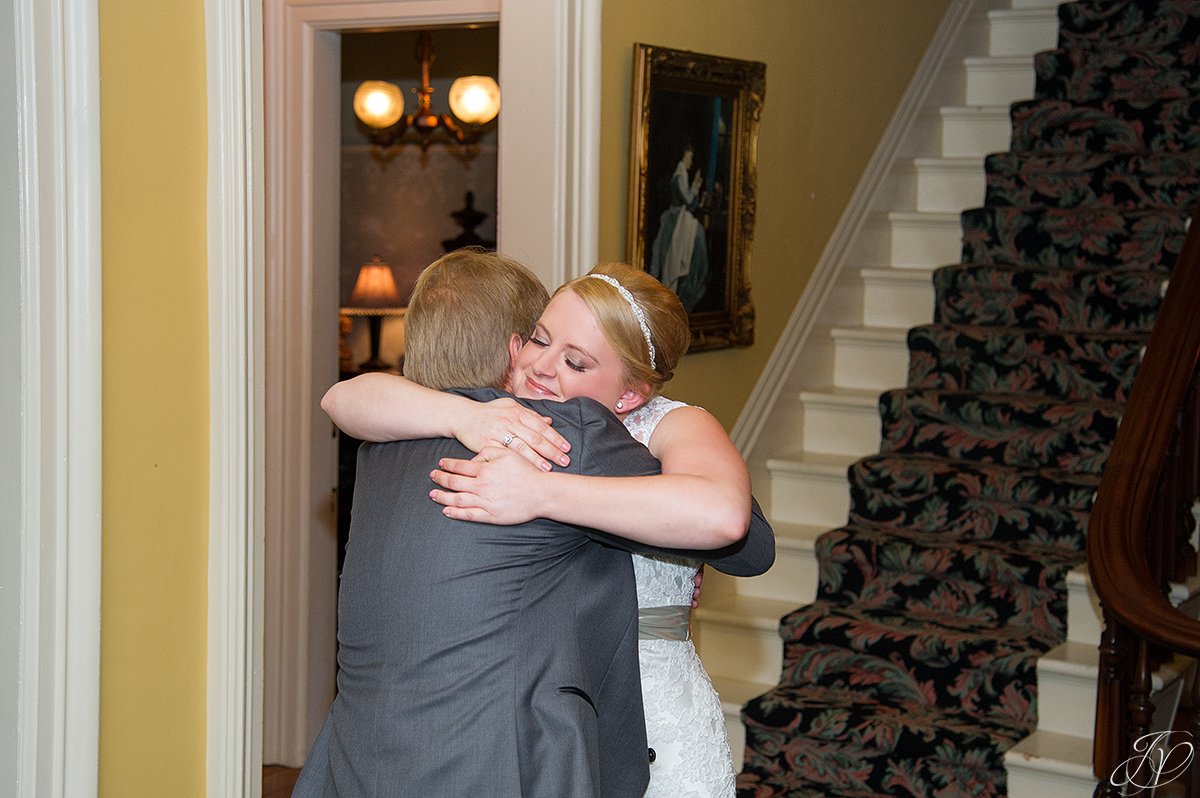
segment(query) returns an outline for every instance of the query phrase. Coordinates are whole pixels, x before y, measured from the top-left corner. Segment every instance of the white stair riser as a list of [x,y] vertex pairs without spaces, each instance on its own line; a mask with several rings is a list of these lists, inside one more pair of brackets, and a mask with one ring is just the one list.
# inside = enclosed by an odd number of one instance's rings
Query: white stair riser
[[881,439],[880,418],[876,405],[863,406],[827,403],[809,399],[804,401],[804,449],[809,452],[862,456],[878,451]]
[[740,711],[736,712],[727,710],[725,714],[725,725],[729,740],[735,773],[741,771],[744,760],[745,738],[745,728],[740,716]]
[[958,212],[965,208],[982,206],[984,200],[985,178],[982,162],[975,162],[966,167],[953,162],[917,161],[917,210],[923,212]]
[[942,139],[941,154],[946,157],[976,157],[981,159],[988,154],[1009,150],[1012,130],[1010,117],[1006,108],[1000,106],[996,111],[984,112],[973,109],[944,109],[942,113]]
[[1032,98],[1035,86],[1035,73],[1031,59],[1021,64],[1004,60],[978,59],[968,59],[966,63],[966,105],[1007,105],[1019,100]]
[[1103,631],[1103,622],[1098,598],[1090,587],[1090,581],[1079,582],[1071,579],[1068,583],[1068,600],[1067,637],[1069,641],[1099,646]]
[[1056,9],[1063,0],[1011,0],[1010,4],[1012,8],[1016,10],[1023,9]]
[[989,54],[993,56],[1032,56],[1039,51],[1052,49],[1056,46],[1058,34],[1057,14],[1051,10],[1029,12],[996,11],[989,14]]
[[907,328],[929,323],[933,317],[934,293],[932,283],[928,280],[921,283],[894,281],[864,276],[863,317],[870,320],[871,326]]
[[892,214],[889,218],[891,238],[890,265],[899,268],[915,268],[926,269],[960,261],[962,249],[962,231],[960,218],[956,215],[952,218],[932,217],[923,218],[919,215],[905,214]]
[[781,675],[783,646],[777,628],[761,629],[748,625],[736,625],[708,620],[696,624],[694,630],[696,645],[701,654],[705,668],[711,677],[727,677],[773,685],[778,683]]
[[1097,675],[1094,671],[1087,677],[1052,671],[1043,665],[1038,672],[1038,729],[1079,737],[1091,737],[1094,730],[1097,681]]
[[725,718],[725,729],[730,735],[730,749],[733,755],[733,773],[742,773],[742,763],[745,759],[746,745],[746,728],[742,721],[742,716],[738,715],[733,718]]
[[1006,760],[1008,795],[1018,798],[1092,798],[1096,787],[1096,781],[1062,774],[1027,768]]
[[845,525],[849,508],[849,489],[845,474],[833,475],[818,471],[786,471],[772,470],[771,504],[769,517],[777,521],[822,525],[833,528]]
[[906,385],[909,353],[904,339],[893,340],[835,337],[835,362],[834,377],[836,385],[851,388],[882,391]]
[[818,583],[818,567],[812,547],[777,546],[775,563],[770,570],[760,576],[738,579],[735,583],[737,595],[792,601],[797,607],[810,603],[815,599]]

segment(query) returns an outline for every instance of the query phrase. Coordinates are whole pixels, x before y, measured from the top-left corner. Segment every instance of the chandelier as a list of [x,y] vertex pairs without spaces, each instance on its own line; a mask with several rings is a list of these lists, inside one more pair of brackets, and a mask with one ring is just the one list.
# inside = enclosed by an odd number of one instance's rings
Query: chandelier
[[417,96],[417,107],[411,114],[404,115],[404,96],[399,86],[386,81],[370,80],[362,82],[354,94],[353,107],[356,116],[365,126],[372,142],[385,148],[399,143],[407,132],[413,131],[423,151],[438,137],[468,145],[477,141],[483,127],[498,115],[500,104],[500,89],[495,80],[487,76],[467,76],[456,78],[448,91],[448,103],[452,113],[435,114],[431,108],[431,96],[434,90],[430,85],[429,69],[435,58],[430,32],[421,30],[418,39],[418,59],[421,69],[421,85],[414,90]]

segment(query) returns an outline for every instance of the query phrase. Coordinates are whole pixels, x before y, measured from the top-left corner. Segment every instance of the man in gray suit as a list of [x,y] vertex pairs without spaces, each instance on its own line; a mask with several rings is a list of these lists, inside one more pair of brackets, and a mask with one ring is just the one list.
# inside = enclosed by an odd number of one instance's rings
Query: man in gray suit
[[[428,473],[442,457],[472,456],[453,439],[427,439],[361,446],[359,455],[353,514],[339,596],[339,692],[297,784],[294,796],[641,796],[649,777],[637,655],[637,604],[629,549],[655,551],[622,539],[543,519],[505,528],[450,520],[429,497]],[[408,311],[405,374],[435,387],[503,384],[508,362],[474,363],[453,342],[491,342],[478,351],[507,351],[511,335],[527,338],[537,317],[495,320],[533,294],[535,304],[544,304],[544,289],[522,266],[495,254],[452,253],[425,271]],[[571,443],[570,473],[629,477],[657,473],[658,463],[605,407],[586,398],[561,403],[527,402]],[[748,575],[765,571],[775,556],[772,533],[755,504],[751,535],[730,550],[686,553],[730,573]],[[491,387],[457,392],[482,401],[506,394]]]

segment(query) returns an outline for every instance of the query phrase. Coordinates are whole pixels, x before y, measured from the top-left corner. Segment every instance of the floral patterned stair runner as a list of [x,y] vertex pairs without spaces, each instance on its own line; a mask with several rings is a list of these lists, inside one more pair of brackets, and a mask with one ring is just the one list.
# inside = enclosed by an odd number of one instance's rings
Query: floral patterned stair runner
[[[949,268],[982,269],[1003,265],[1015,265],[1027,268],[1035,266],[1065,270],[1157,270],[1165,274],[1182,248],[1187,222],[1174,210],[1146,210],[1118,211],[1107,206],[1080,207],[1067,209],[1007,206],[996,206],[967,210],[961,216],[963,232],[963,263]],[[1034,290],[1025,301],[1032,302],[1040,298],[1040,292]]]
[[1066,638],[1066,573],[1084,560],[1087,514],[1144,345],[1200,187],[1200,51],[1195,45],[1200,6],[1195,0],[1093,0],[1060,6],[1060,50],[1037,55],[1037,99],[1013,104],[1013,151],[987,157],[985,206],[964,212],[962,262],[935,271],[935,322],[910,330],[908,386],[881,395],[882,450],[849,468],[851,503],[847,526],[823,534],[816,543],[820,579],[817,601],[781,619],[785,663],[780,685],[743,708],[747,745],[739,796],[1000,796],[1006,794],[1003,752],[1036,727],[1036,658]]

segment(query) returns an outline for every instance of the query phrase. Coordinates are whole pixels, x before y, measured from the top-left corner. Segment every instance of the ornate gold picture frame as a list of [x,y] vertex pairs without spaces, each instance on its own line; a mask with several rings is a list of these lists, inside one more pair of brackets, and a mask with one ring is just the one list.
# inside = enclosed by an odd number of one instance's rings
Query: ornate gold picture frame
[[631,264],[644,269],[673,289],[688,310],[692,336],[691,352],[752,344],[754,312],[751,300],[749,271],[755,209],[757,135],[765,89],[765,64],[640,44],[634,46],[627,240],[627,258]]

